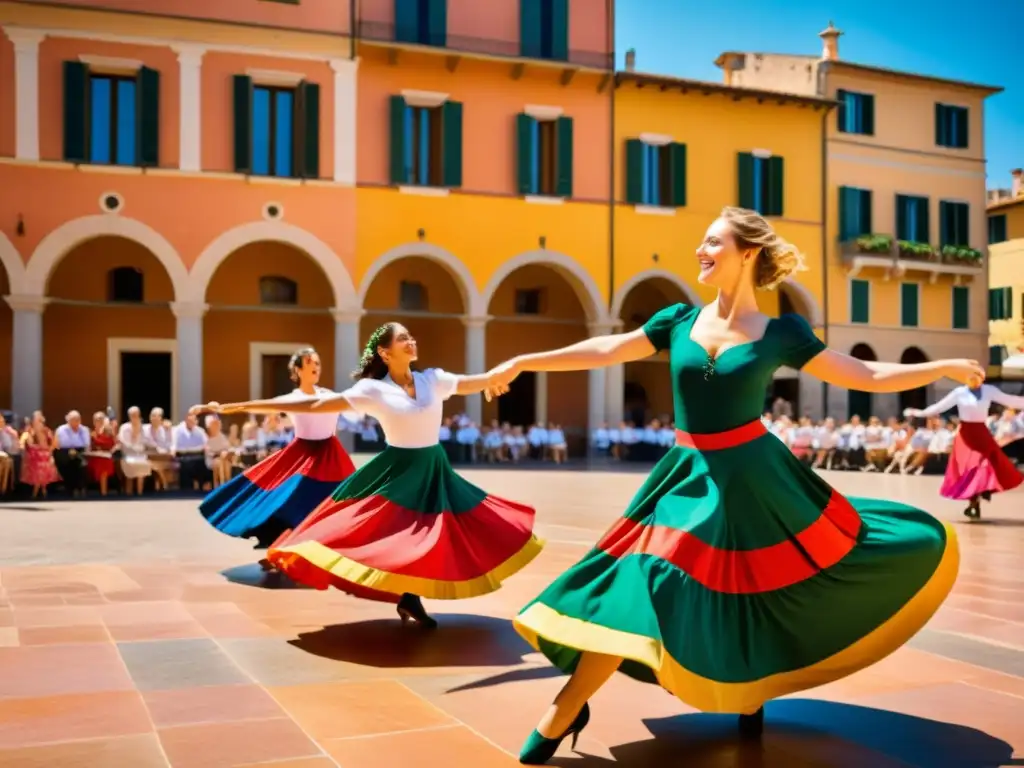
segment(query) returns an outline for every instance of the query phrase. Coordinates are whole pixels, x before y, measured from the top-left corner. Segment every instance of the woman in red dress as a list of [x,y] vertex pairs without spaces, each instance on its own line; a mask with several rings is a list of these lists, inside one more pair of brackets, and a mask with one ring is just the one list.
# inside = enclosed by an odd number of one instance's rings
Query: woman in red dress
[[32,499],[39,496],[46,497],[48,486],[61,480],[53,460],[54,440],[53,432],[46,426],[45,418],[41,411],[35,411],[29,426],[21,438],[23,447],[23,460],[20,481],[32,487]]
[[102,496],[107,496],[109,478],[115,475],[116,469],[112,455],[116,442],[113,428],[107,415],[103,412],[97,412],[94,416],[94,426],[91,436],[90,450],[88,456],[87,470],[92,481],[98,485]]

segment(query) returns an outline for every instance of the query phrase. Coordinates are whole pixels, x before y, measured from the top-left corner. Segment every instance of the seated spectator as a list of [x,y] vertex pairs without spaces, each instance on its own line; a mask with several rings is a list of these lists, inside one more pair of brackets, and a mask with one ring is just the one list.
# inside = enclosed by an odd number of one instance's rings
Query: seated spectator
[[811,419],[805,416],[800,419],[798,426],[794,427],[790,435],[790,448],[793,454],[802,461],[809,464],[814,459],[814,449],[813,445],[815,433]]
[[190,412],[173,430],[173,450],[179,466],[179,485],[182,490],[199,490],[211,480],[212,476],[206,465],[205,457],[207,438],[206,432],[198,425],[196,416]]
[[832,470],[837,448],[839,444],[839,434],[834,419],[829,418],[814,429],[814,437],[813,444],[815,455],[813,467]]
[[170,487],[176,468],[172,450],[173,446],[173,428],[170,422],[164,419],[164,410],[159,407],[154,407],[151,411],[149,417],[149,423],[144,426],[144,436],[149,454],[154,480],[154,486],[156,490],[165,490]]
[[134,492],[141,496],[143,492],[145,479],[151,475],[152,468],[139,407],[133,406],[127,410],[128,421],[121,425],[117,438],[117,447],[121,454],[121,468],[125,478],[125,494],[130,496]]
[[529,444],[529,454],[531,458],[538,460],[543,460],[547,451],[549,436],[542,423],[536,423],[530,427],[526,437]]
[[16,460],[20,458],[21,446],[17,431],[7,423],[4,415],[0,412],[0,494],[5,494],[14,490],[16,482]]
[[955,437],[956,431],[955,425],[939,417],[938,426],[933,435],[928,447],[928,459],[925,470],[936,474],[944,473]]
[[98,485],[101,496],[107,496],[109,487],[109,479],[116,474],[116,470],[113,455],[116,445],[116,438],[114,434],[113,426],[105,413],[100,411],[93,415],[93,428],[90,438],[90,450],[87,456],[87,471],[91,480]]
[[463,463],[471,463],[475,461],[475,455],[476,445],[479,440],[481,435],[480,431],[474,423],[468,419],[464,419],[457,430],[456,437],[456,441],[459,447],[458,454],[458,460]]
[[501,463],[505,458],[505,447],[504,436],[496,421],[484,432],[482,439],[482,444],[485,460],[489,463]]
[[884,428],[880,419],[876,416],[871,416],[863,434],[864,462],[861,471],[878,471],[882,469],[888,456],[887,445],[884,434]]
[[262,458],[265,453],[264,447],[261,443],[259,426],[255,418],[251,416],[243,426],[241,432],[241,442],[239,452],[239,463],[244,469],[253,466]]
[[32,487],[32,499],[40,496],[46,498],[49,485],[60,482],[61,478],[56,468],[53,457],[54,439],[52,431],[47,427],[45,418],[40,410],[33,413],[28,427],[21,437],[23,459],[21,471],[21,482]]
[[557,465],[565,462],[567,458],[567,443],[565,435],[560,425],[553,422],[549,424],[548,432],[549,450],[551,458]]
[[206,466],[211,474],[213,487],[218,487],[231,479],[231,470],[233,458],[230,441],[223,431],[221,419],[215,414],[208,414],[205,420],[207,439],[204,452]]
[[58,471],[63,479],[65,490],[71,493],[73,497],[85,496],[86,468],[86,455],[90,447],[90,432],[82,423],[79,411],[72,410],[67,414],[65,423],[57,428],[54,438],[54,461]]
[[517,463],[524,458],[528,458],[530,454],[529,445],[526,436],[524,435],[522,427],[516,426],[509,431],[505,436],[505,440],[508,456],[513,463]]

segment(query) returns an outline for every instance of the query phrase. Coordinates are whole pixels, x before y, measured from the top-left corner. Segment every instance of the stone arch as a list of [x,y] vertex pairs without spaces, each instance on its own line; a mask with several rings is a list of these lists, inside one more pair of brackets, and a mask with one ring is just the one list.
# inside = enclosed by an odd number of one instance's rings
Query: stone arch
[[425,242],[403,244],[389,250],[375,260],[361,280],[358,292],[358,306],[363,307],[369,290],[377,276],[389,265],[402,259],[416,257],[427,258],[441,265],[453,279],[462,296],[466,314],[473,317],[481,317],[486,314],[487,304],[482,302],[482,297],[476,287],[475,281],[470,271],[464,262],[442,247]]
[[689,303],[700,308],[704,303],[688,283],[676,274],[665,269],[650,269],[637,274],[621,285],[614,295],[610,314],[614,318],[618,318],[622,311],[623,305],[630,292],[639,285],[649,280],[660,279],[672,283],[683,293]]
[[5,233],[0,232],[0,263],[3,267],[7,275],[9,294],[16,295],[23,293],[25,280],[25,267],[22,257]]
[[145,247],[164,267],[173,285],[175,300],[179,301],[188,294],[189,274],[175,248],[161,235],[149,226],[137,220],[117,215],[101,215],[84,216],[67,222],[51,232],[38,244],[29,261],[24,278],[24,293],[28,295],[44,296],[51,273],[64,256],[81,243],[105,236],[119,237],[133,241]]
[[276,221],[259,221],[240,225],[220,235],[204,249],[190,271],[188,289],[184,302],[204,303],[207,289],[216,271],[231,255],[244,246],[258,242],[278,242],[290,245],[306,254],[319,265],[327,277],[334,295],[335,306],[340,309],[357,309],[359,305],[356,290],[350,275],[344,264],[330,246],[308,231],[287,223]]
[[485,312],[495,294],[505,279],[520,268],[535,264],[552,267],[568,280],[577,294],[589,322],[608,325],[610,321],[601,292],[593,278],[579,262],[559,252],[547,250],[535,250],[522,253],[503,263],[492,276],[481,293],[481,302]]
[[823,312],[819,303],[808,288],[793,278],[788,278],[779,286],[779,290],[788,292],[791,299],[795,299],[804,311],[800,312],[813,328],[823,327],[825,323]]

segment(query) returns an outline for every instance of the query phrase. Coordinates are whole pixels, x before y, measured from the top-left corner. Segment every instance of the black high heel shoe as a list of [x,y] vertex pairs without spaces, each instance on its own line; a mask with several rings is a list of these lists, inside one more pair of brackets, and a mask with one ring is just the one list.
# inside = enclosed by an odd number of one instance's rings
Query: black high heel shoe
[[397,605],[397,612],[401,619],[403,625],[411,621],[417,623],[421,628],[428,629],[434,629],[438,626],[437,621],[427,614],[419,597],[405,592],[401,597]]
[[554,756],[562,742],[568,736],[572,736],[571,747],[574,751],[579,735],[589,722],[590,716],[589,704],[585,703],[579,713],[566,731],[558,739],[549,739],[540,735],[536,729],[529,735],[520,752],[519,760],[520,764],[535,765],[544,765]]
[[758,709],[755,713],[748,715],[740,715],[738,719],[738,725],[741,738],[746,739],[760,739],[763,733],[764,723],[764,707]]

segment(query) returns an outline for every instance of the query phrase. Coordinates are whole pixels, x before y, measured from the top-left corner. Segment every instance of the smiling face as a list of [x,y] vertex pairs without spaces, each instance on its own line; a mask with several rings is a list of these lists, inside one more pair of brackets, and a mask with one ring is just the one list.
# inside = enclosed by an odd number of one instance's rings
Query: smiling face
[[735,286],[745,274],[749,273],[754,254],[751,249],[741,249],[738,245],[729,222],[723,218],[717,218],[706,231],[704,239],[697,249],[696,254],[700,269],[698,281],[703,284],[718,288]]
[[417,342],[407,328],[400,324],[394,323],[391,343],[387,347],[379,346],[378,351],[382,359],[389,368],[395,368],[404,369],[418,359],[418,351]]

